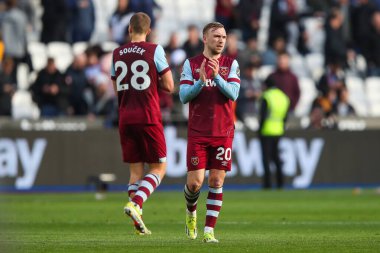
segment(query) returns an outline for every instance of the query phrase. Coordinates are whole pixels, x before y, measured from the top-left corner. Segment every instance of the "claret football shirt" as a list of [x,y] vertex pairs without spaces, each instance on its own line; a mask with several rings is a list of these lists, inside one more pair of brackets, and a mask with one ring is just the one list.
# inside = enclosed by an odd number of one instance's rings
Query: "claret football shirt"
[[116,81],[118,94],[119,114],[119,120],[121,125],[136,124],[154,124],[161,123],[161,115],[159,103],[158,89],[159,85],[159,77],[170,70],[162,46],[147,42],[130,42],[118,48],[113,51],[113,62],[111,68],[111,78]]
[[[233,137],[234,133],[233,111],[232,106],[232,100],[226,97],[219,89],[211,76],[212,72],[207,63],[208,60],[203,54],[189,59],[185,61],[181,77],[180,85],[186,84],[193,85],[199,78],[200,67],[204,59],[206,59],[205,69],[207,74],[207,80],[205,85],[197,96],[189,102],[189,112],[188,136],[228,137]],[[240,83],[238,63],[235,60],[225,56],[222,56],[218,59],[219,63],[219,75],[229,83],[233,82]]]

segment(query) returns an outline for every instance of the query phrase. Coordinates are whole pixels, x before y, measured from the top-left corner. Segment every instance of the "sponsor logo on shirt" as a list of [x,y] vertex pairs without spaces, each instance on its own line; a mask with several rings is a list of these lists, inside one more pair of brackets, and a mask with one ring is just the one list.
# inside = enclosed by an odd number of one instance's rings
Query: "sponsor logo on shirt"
[[199,164],[199,158],[197,157],[191,157],[191,161],[192,165],[196,166],[197,165]]

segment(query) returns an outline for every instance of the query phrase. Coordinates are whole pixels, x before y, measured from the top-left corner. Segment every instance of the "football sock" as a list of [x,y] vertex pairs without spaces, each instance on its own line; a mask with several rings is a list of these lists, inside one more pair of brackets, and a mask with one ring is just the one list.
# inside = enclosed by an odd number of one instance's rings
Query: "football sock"
[[138,189],[135,195],[132,199],[132,203],[133,202],[138,205],[139,205],[141,209],[144,202],[145,202],[158,186],[159,185],[161,180],[160,179],[159,175],[152,173],[148,174],[142,179]]
[[[134,195],[137,191],[140,183],[141,183],[140,179],[139,181],[137,181],[133,184],[129,184],[128,187],[128,191],[129,201],[131,201],[132,200],[131,195]],[[133,225],[138,226],[138,224],[135,220]],[[142,208],[141,211],[142,213]]]
[[206,204],[207,209],[205,225],[204,232],[212,232],[216,224],[217,219],[222,206],[223,196],[223,188],[215,188],[209,187],[209,191]]
[[200,190],[199,190],[196,192],[195,193],[190,191],[186,183],[184,189],[184,194],[186,201],[187,208],[187,212],[192,215],[194,215],[196,212],[197,205],[197,201],[199,197],[200,193]]
[[129,201],[131,201],[132,200],[131,195],[133,195],[137,192],[139,185],[140,181],[137,181],[133,184],[129,184],[128,187],[128,191]]

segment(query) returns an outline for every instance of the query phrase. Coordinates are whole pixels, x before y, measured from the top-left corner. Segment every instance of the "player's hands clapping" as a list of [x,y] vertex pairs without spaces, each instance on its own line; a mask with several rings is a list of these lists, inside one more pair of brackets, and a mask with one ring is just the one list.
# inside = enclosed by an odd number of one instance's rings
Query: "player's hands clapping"
[[208,62],[208,66],[211,68],[212,72],[212,78],[215,78],[219,71],[219,61],[216,59],[210,59]]
[[207,76],[206,74],[205,67],[206,59],[204,59],[200,67],[200,78],[203,83],[206,83]]
[[[211,77],[214,78],[215,78],[216,75],[218,75],[219,69],[219,61],[216,59],[209,59],[208,62],[208,66],[211,70]],[[207,78],[207,74],[205,69],[206,59],[204,59],[200,67],[200,79],[205,83]]]

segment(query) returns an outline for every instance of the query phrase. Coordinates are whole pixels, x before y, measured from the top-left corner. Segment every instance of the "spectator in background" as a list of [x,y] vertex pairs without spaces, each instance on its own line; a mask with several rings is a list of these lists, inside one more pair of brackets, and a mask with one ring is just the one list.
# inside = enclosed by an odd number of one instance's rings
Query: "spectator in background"
[[295,0],[274,0],[271,7],[270,21],[269,32],[269,36],[268,45],[272,45],[274,40],[279,37],[285,38],[284,39],[287,44],[290,38],[288,30],[288,24],[289,24],[297,20],[297,6]]
[[284,92],[288,96],[290,100],[290,112],[293,112],[299,100],[300,96],[300,89],[297,76],[291,72],[290,68],[289,59],[289,55],[286,53],[282,53],[278,55],[277,65],[277,69],[271,74],[270,74],[268,78],[273,79],[278,88]]
[[101,55],[103,55],[103,52],[100,46],[96,45],[91,47],[87,48],[86,53],[85,51],[87,58],[87,65],[85,69],[85,74],[88,81],[92,86],[93,84],[94,86],[96,77],[102,73],[102,71],[100,61]]
[[351,19],[352,29],[352,34],[355,45],[358,51],[367,59],[371,53],[368,51],[369,45],[369,39],[371,32],[371,18],[373,14],[376,10],[375,6],[368,0],[355,0],[356,4],[352,9]]
[[367,57],[368,71],[368,75],[371,76],[380,76],[380,11],[378,11],[373,14],[372,19],[372,24],[373,30],[369,38],[369,43],[368,41],[369,46],[368,51],[371,52]]
[[15,65],[13,59],[7,56],[2,64],[2,68],[0,70],[0,115],[5,116],[11,116],[12,103],[12,99],[13,95],[17,89],[17,84],[15,76],[13,74]]
[[325,92],[320,92],[317,98],[313,102],[311,107],[310,116],[310,124],[309,129],[323,129],[325,128],[330,129],[336,127],[336,119],[335,115],[333,111],[334,101],[336,101],[337,95],[335,90],[329,90]]
[[159,10],[163,9],[158,5],[155,0],[130,0],[131,10],[134,12],[143,12],[147,14],[150,17],[151,21],[151,29],[155,29],[156,23],[156,19],[155,10]]
[[346,45],[350,45],[352,42],[352,38],[351,19],[351,15],[350,17],[352,10],[351,5],[349,0],[337,0],[335,4],[335,8],[339,11],[342,16],[342,30],[343,38],[345,42]]
[[94,30],[95,26],[95,12],[94,5],[92,0],[67,0],[69,10],[71,15],[70,20],[70,29],[71,41],[72,43],[84,41],[89,41]]
[[2,36],[2,31],[0,31],[0,65],[2,62],[4,57],[5,49],[4,42]]
[[251,62],[245,65],[244,65],[241,77],[240,89],[239,94],[239,99],[237,100],[236,115],[238,119],[244,122],[247,117],[252,117],[258,115],[257,104],[257,100],[261,97],[262,89],[262,84],[261,80],[257,77],[258,64]]
[[87,63],[87,59],[85,54],[80,54],[75,56],[72,64],[67,70],[65,74],[65,82],[68,88],[68,95],[70,106],[69,115],[87,115],[89,111],[89,106],[90,100],[89,102],[88,94],[92,92],[86,77],[84,69]]
[[147,42],[148,41],[154,41],[155,39],[156,34],[155,30],[156,26],[156,21],[159,16],[157,11],[161,11],[162,10],[161,6],[157,4],[155,0],[129,0],[132,12],[136,13],[139,12],[143,12],[147,14],[150,18],[151,20],[151,32],[148,36]]
[[347,46],[345,42],[343,31],[343,17],[341,13],[336,9],[334,9],[328,19],[325,30],[326,32],[325,49],[324,53],[325,57],[325,64],[327,65],[333,61],[339,61],[344,64],[346,64],[347,59]]
[[251,63],[255,63],[258,67],[261,63],[260,52],[259,52],[257,44],[257,40],[253,38],[251,38],[246,42],[246,46],[243,50],[239,50],[238,56],[237,59],[240,65],[240,66],[244,67],[246,65]]
[[239,39],[237,33],[233,32],[231,32],[227,34],[226,47],[226,48],[223,54],[230,58],[235,59],[238,57],[239,51],[238,45],[239,41]]
[[106,116],[110,117],[113,113],[114,107],[114,100],[115,96],[113,91],[108,88],[112,86],[112,82],[110,85],[110,78],[104,73],[100,73],[102,74],[97,75],[95,79],[95,102],[92,108],[91,109],[92,113],[97,116]]
[[282,37],[277,37],[279,38],[275,38],[272,43],[267,49],[267,50],[262,53],[261,57],[262,65],[265,65],[276,66],[277,62],[277,57],[279,54],[286,53],[286,43],[284,38]]
[[227,32],[235,27],[235,21],[234,8],[235,8],[234,4],[232,0],[216,0],[215,13],[215,20],[220,23],[223,24]]
[[344,117],[351,116],[355,116],[356,114],[355,110],[352,105],[348,102],[349,94],[347,88],[342,88],[344,89],[341,89],[337,102],[336,101],[333,105],[332,112],[333,113],[338,116]]
[[[29,36],[33,35],[36,36],[37,30],[37,29],[36,8],[33,5],[32,1],[28,0],[18,0],[17,3],[18,8],[24,12],[27,18],[27,27],[28,35],[27,33],[28,38],[30,38]],[[36,39],[38,38],[34,38],[32,39]]]
[[248,43],[248,40],[257,38],[257,34],[260,26],[259,20],[260,21],[262,7],[263,5],[263,0],[240,0],[237,6],[237,13],[240,13],[237,17],[237,22],[239,25],[239,27],[242,31],[242,37],[243,41]]
[[203,49],[203,43],[201,39],[200,38],[200,33],[198,27],[195,25],[189,25],[187,29],[188,34],[188,38],[184,43],[182,48],[184,49],[186,53],[186,57],[189,58],[199,54],[202,53]]
[[6,10],[1,19],[1,28],[5,51],[4,52],[5,56],[13,58],[15,66],[13,67],[16,72],[17,66],[20,62],[25,61],[26,55],[26,35],[27,19],[25,13],[17,7],[17,0],[6,0]]
[[34,102],[37,104],[41,112],[41,117],[53,117],[62,115],[66,114],[68,106],[68,86],[64,82],[64,78],[62,74],[57,69],[53,58],[49,58],[47,62],[47,66],[38,73],[36,80],[30,88]]
[[[317,85],[317,89],[323,94],[328,94],[329,90],[334,90],[338,96],[340,92],[345,86],[345,74],[342,67],[342,63],[338,60],[334,60],[329,63],[325,72],[320,79]],[[333,101],[331,102],[335,102],[337,101]]]
[[272,76],[265,80],[265,86],[260,105],[259,126],[258,134],[259,134],[261,146],[263,167],[264,167],[263,186],[264,189],[270,189],[272,186],[270,163],[273,162],[276,167],[276,176],[277,188],[279,189],[283,188],[284,182],[283,178],[282,163],[279,153],[279,146],[280,138],[285,134],[285,124],[287,119],[290,102],[288,96],[278,88]]
[[42,26],[41,41],[44,43],[48,43],[53,41],[57,41],[68,42],[68,26],[67,28],[69,13],[68,7],[65,0],[40,0],[44,10],[42,17]]
[[128,41],[128,28],[129,22],[131,18],[134,13],[131,8],[130,4],[130,0],[118,0],[118,4],[117,7],[110,20],[110,25],[111,39],[119,44],[122,44]]
[[170,36],[168,44],[164,47],[165,52],[169,54],[171,54],[171,53],[179,48],[180,48],[178,37],[178,36],[177,32],[172,32]]

